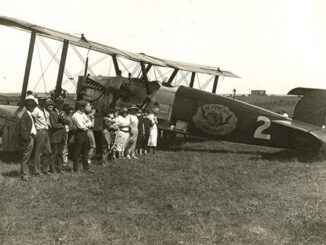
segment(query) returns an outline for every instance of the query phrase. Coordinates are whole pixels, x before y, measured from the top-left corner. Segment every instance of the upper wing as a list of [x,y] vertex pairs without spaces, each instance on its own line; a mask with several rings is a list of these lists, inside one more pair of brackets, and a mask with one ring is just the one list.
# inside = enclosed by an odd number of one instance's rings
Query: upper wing
[[72,44],[81,47],[89,49],[110,55],[114,55],[126,58],[133,61],[140,62],[157,66],[169,67],[177,69],[191,72],[204,73],[212,75],[230,77],[238,77],[238,76],[228,71],[224,71],[216,67],[212,67],[203,65],[199,65],[187,63],[161,59],[143,54],[130,52],[119,49],[88,40],[84,38],[77,37],[70,34],[35,25],[31,23],[17,19],[3,16],[0,16],[0,24],[6,26],[34,32],[39,35],[42,36],[60,41],[68,40]]
[[326,143],[326,130],[320,127],[303,122],[299,121],[291,120],[293,121],[287,120],[274,120],[271,122],[287,127],[306,132],[312,135],[324,143]]

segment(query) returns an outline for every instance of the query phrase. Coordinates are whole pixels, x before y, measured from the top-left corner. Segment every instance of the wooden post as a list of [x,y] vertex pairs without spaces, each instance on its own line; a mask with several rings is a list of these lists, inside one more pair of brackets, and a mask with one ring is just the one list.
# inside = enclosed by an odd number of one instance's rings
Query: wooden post
[[194,85],[195,76],[195,72],[192,72],[191,76],[190,85],[189,85],[192,89]]
[[21,105],[25,98],[28,84],[30,71],[32,62],[35,40],[36,36],[36,32],[34,30],[31,34],[30,42],[29,47],[28,55],[26,64],[24,77],[22,90],[21,95],[21,100],[20,98]]
[[215,76],[214,82],[213,86],[212,93],[216,93],[218,82],[219,76]]
[[116,55],[112,55],[112,58],[116,74],[116,76],[121,76],[121,69],[120,71],[119,66]]
[[177,74],[179,70],[176,68],[173,72],[169,79],[167,83],[170,84],[171,84],[173,80]]
[[60,61],[58,74],[56,86],[55,93],[56,97],[57,96],[60,94],[62,85],[62,81],[65,67],[66,60],[68,49],[69,42],[68,40],[64,40],[64,42],[62,50],[61,57]]

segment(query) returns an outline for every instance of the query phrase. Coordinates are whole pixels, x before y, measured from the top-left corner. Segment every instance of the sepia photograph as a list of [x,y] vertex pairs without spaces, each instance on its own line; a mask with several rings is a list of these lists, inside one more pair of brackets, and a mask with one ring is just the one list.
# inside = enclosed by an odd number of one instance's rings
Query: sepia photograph
[[58,0],[54,1],[30,0],[0,0],[0,245],[95,244],[169,245],[270,244],[281,245],[326,244],[326,1],[322,0],[94,0]]

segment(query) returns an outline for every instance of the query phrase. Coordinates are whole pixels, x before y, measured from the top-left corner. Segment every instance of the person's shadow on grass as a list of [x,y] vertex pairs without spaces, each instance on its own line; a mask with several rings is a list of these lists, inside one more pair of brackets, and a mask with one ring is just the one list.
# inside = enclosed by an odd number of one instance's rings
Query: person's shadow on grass
[[22,153],[20,152],[6,152],[0,151],[0,161],[7,164],[11,164],[13,163],[15,164],[20,162],[22,155]]
[[20,175],[18,170],[13,170],[6,172],[2,173],[2,176],[5,177],[14,178],[18,178]]
[[296,160],[300,162],[309,163],[324,161],[326,157],[321,154],[312,152],[303,152],[291,150],[280,150],[280,151],[269,153],[261,153],[261,158],[262,160],[275,161],[290,161],[295,159]]

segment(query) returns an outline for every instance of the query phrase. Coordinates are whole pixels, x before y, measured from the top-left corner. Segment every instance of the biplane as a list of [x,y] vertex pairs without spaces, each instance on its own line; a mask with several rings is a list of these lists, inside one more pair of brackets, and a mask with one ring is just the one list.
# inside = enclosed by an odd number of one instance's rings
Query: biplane
[[[21,95],[21,100],[24,100],[28,84],[36,35],[56,40],[63,43],[55,91],[56,96],[62,94],[62,82],[69,45],[75,46],[102,53],[110,56],[114,65],[115,76],[99,76],[95,74],[88,74],[88,60],[86,60],[84,75],[78,77],[76,93],[78,99],[85,99],[92,102],[97,111],[95,118],[95,128],[99,131],[102,127],[102,120],[108,108],[115,106],[127,106],[131,104],[139,104],[143,109],[159,105],[159,128],[166,132],[204,137],[212,139],[267,146],[306,151],[318,152],[326,141],[326,130],[321,127],[325,124],[326,90],[319,89],[299,88],[292,89],[288,94],[302,96],[295,108],[292,119],[287,119],[276,113],[231,98],[216,94],[217,85],[220,77],[239,77],[231,72],[214,67],[162,59],[140,53],[133,53],[94,42],[86,39],[84,35],[80,37],[32,24],[24,21],[7,17],[0,17],[0,24],[6,26],[30,32],[31,34],[27,60]],[[10,141],[15,140],[10,135],[15,121],[13,112],[18,107],[8,106],[0,106],[0,112],[2,116],[8,118],[7,129],[7,137],[2,141],[8,141],[6,150],[12,150]],[[207,74],[214,78],[211,92],[194,88],[196,74]],[[133,77],[131,73],[123,76],[118,58],[123,58],[137,63],[139,70],[139,76]],[[163,67],[171,70],[170,76],[161,80],[157,79],[150,79],[148,75],[150,70],[156,70]],[[188,79],[187,86],[174,86],[177,74]]]

